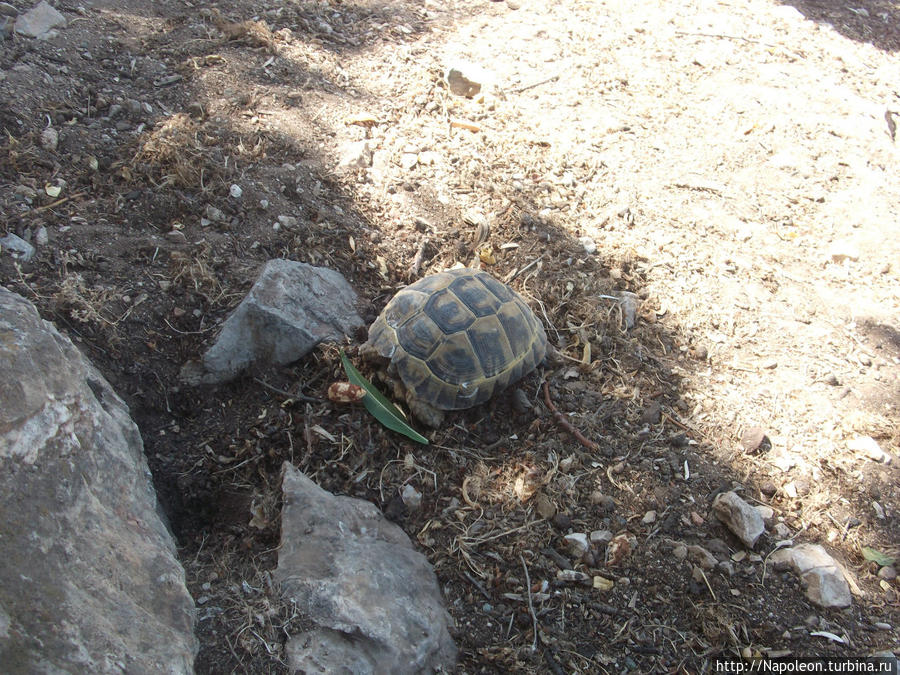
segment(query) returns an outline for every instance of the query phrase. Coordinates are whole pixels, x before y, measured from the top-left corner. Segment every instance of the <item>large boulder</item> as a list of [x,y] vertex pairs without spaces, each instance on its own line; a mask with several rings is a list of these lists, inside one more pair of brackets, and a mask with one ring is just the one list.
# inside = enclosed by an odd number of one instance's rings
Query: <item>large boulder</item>
[[181,373],[182,379],[189,384],[214,384],[229,381],[256,365],[282,365],[298,360],[322,341],[339,341],[364,325],[356,310],[357,294],[341,274],[333,270],[293,261],[279,259],[267,262],[248,294],[226,320],[216,341],[203,356],[201,361],[186,364]]
[[39,316],[32,303],[0,286],[0,586],[0,669],[5,673],[191,673],[198,644],[193,634],[194,604],[185,587],[183,570],[176,559],[174,543],[158,510],[140,436],[124,404],[101,375],[67,339]]
[[290,667],[305,674],[394,675],[454,672],[456,649],[448,630],[451,620],[444,607],[436,577],[426,558],[415,550],[403,530],[386,520],[376,507],[367,501],[330,494],[288,463],[284,464],[283,484],[284,502],[277,574],[286,600],[293,602],[316,627],[287,640],[287,653]]

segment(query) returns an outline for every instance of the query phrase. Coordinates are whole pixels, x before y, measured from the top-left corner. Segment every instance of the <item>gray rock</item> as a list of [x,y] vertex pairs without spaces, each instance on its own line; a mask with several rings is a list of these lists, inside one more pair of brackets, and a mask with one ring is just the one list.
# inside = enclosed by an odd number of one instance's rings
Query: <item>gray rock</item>
[[445,75],[445,80],[451,93],[455,95],[471,98],[484,93],[493,85],[493,76],[479,66],[469,63],[459,62],[448,68]]
[[0,246],[4,250],[11,252],[15,257],[23,262],[29,262],[35,253],[35,247],[23,239],[12,233],[9,233],[0,239]]
[[194,605],[184,585],[184,572],[176,559],[174,543],[159,513],[139,433],[124,404],[97,370],[23,298],[0,287],[0,512],[3,516],[0,544],[0,662],[5,673],[191,673],[198,645],[193,633]]
[[18,13],[16,7],[6,2],[0,2],[0,16],[16,17]]
[[609,530],[595,530],[590,533],[589,538],[592,545],[597,546],[604,546],[612,540],[614,534]]
[[687,558],[703,569],[708,570],[712,569],[717,565],[717,560],[710,551],[699,545],[689,545],[687,548]]
[[200,364],[189,363],[182,370],[182,379],[190,384],[211,384],[229,381],[255,364],[283,365],[300,359],[322,341],[340,341],[364,324],[355,309],[358,297],[342,275],[332,270],[287,260],[272,260],[267,263],[251,290],[225,322],[216,342],[204,355]]
[[39,38],[54,28],[66,26],[66,20],[64,16],[44,0],[42,0],[30,10],[16,19],[15,26],[15,32],[23,36],[33,38]]
[[806,587],[807,597],[814,603],[823,607],[846,607],[851,604],[852,599],[848,583],[839,565],[820,545],[810,544],[802,544],[789,548],[783,548],[772,554],[768,559],[773,565],[789,567],[801,578]]
[[749,548],[753,547],[759,537],[765,530],[765,526],[763,518],[758,511],[743,500],[734,491],[718,495],[715,499],[712,506],[714,514],[722,522]]
[[310,631],[288,638],[287,651],[291,668],[304,673],[345,673],[359,675],[382,673],[432,673],[441,668],[453,673],[457,650],[447,629],[451,620],[443,605],[436,577],[426,558],[414,550],[405,532],[387,520],[372,503],[334,495],[322,489],[290,464],[285,462],[283,478],[284,503],[277,575],[284,597],[295,604],[316,627]]

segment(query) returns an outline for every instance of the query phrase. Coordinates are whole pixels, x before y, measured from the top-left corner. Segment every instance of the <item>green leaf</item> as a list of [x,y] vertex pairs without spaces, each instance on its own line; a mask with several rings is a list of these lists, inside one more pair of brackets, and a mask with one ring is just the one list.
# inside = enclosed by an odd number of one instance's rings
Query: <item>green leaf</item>
[[867,560],[876,562],[880,567],[891,565],[895,562],[894,558],[873,548],[867,547],[861,547],[861,551],[864,558]]
[[405,422],[401,412],[355,368],[342,350],[340,354],[343,367],[350,382],[362,387],[366,392],[363,402],[368,411],[385,427],[402,434],[415,441],[427,445],[429,440],[415,431]]

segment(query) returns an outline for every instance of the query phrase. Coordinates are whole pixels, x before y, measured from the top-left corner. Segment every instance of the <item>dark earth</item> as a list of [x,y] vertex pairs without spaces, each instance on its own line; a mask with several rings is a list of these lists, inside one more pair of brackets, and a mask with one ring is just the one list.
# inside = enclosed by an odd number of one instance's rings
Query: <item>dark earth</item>
[[[433,564],[454,621],[461,673],[710,672],[715,656],[863,656],[897,648],[900,614],[897,579],[870,555],[900,556],[900,224],[900,157],[895,140],[900,104],[900,6],[884,1],[625,3],[450,0],[162,2],[55,2],[69,22],[44,41],[14,35],[7,23],[0,46],[0,235],[14,233],[37,247],[30,262],[0,252],[0,282],[28,298],[98,366],[131,408],[198,607],[199,673],[285,673],[284,642],[304,627],[304,615],[281,601],[271,577],[278,555],[281,465],[288,460],[330,491],[372,501],[400,525]],[[329,403],[327,386],[344,378],[340,348],[370,375],[356,352],[365,335],[323,346],[289,367],[261,368],[230,384],[195,389],[179,382],[180,367],[202,354],[268,259],[285,258],[340,270],[355,288],[368,322],[404,284],[454,265],[479,266],[523,294],[561,355],[486,404],[449,416],[424,447],[383,428],[361,407]],[[764,562],[781,539],[822,544],[844,568],[854,595],[849,609],[823,609],[809,602],[799,579]],[[727,489],[771,510],[766,532],[750,551],[710,512],[713,498]],[[472,100],[450,94],[442,73],[461,58],[492,71],[495,82]],[[598,530],[621,535],[617,552],[601,545],[574,557],[563,536]],[[719,562],[706,572],[673,554],[680,543],[705,547]],[[371,167],[340,165],[355,143],[369,140]],[[852,449],[856,438],[872,437],[884,453],[879,459]],[[422,506],[410,510],[399,496],[407,484],[423,494]],[[566,568],[585,573],[587,583],[560,578]],[[31,3],[12,0],[3,11],[22,14]]]

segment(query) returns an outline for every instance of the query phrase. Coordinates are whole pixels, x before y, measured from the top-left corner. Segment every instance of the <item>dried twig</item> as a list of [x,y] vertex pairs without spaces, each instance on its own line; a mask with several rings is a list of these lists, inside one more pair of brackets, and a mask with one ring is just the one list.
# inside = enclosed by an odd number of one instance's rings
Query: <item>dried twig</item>
[[83,196],[87,194],[86,192],[79,192],[72,195],[65,197],[59,199],[49,204],[44,205],[39,207],[33,208],[30,213],[35,213],[50,209],[60,205],[66,202]]
[[560,73],[533,83],[516,88],[509,91],[509,93],[513,94],[517,94],[522,93],[533,88],[552,82],[559,79]]
[[410,278],[414,278],[418,276],[422,264],[424,259],[425,251],[426,247],[429,243],[429,239],[425,237],[420,244],[410,269]]
[[718,602],[716,596],[705,573],[701,568],[697,567],[711,595],[714,602]]
[[463,574],[469,582],[473,584],[481,593],[488,601],[494,601],[490,595],[479,581],[474,577],[467,572],[463,570]]
[[555,650],[549,647],[547,647],[544,652],[544,656],[550,668],[555,675],[565,675],[565,671],[559,663],[558,657]]
[[542,254],[523,267],[519,269],[514,271],[514,273],[506,277],[504,280],[507,284],[535,265],[544,258],[545,254]]
[[530,577],[526,563],[521,553],[520,552],[519,557],[522,564],[525,576],[525,584],[527,592],[528,604],[530,614],[532,618],[533,626],[533,636],[532,651],[536,651],[538,640],[538,624],[537,617],[534,611],[531,590]]
[[308,396],[301,393],[292,393],[274,386],[259,378],[252,378],[258,383],[271,392],[287,398],[313,403],[320,403],[323,401],[317,398]]
[[567,420],[564,414],[560,412],[550,398],[549,387],[547,382],[545,381],[543,386],[545,403],[552,413],[558,424],[575,437],[581,445],[594,452],[599,452],[600,448],[597,444],[587,438]]

